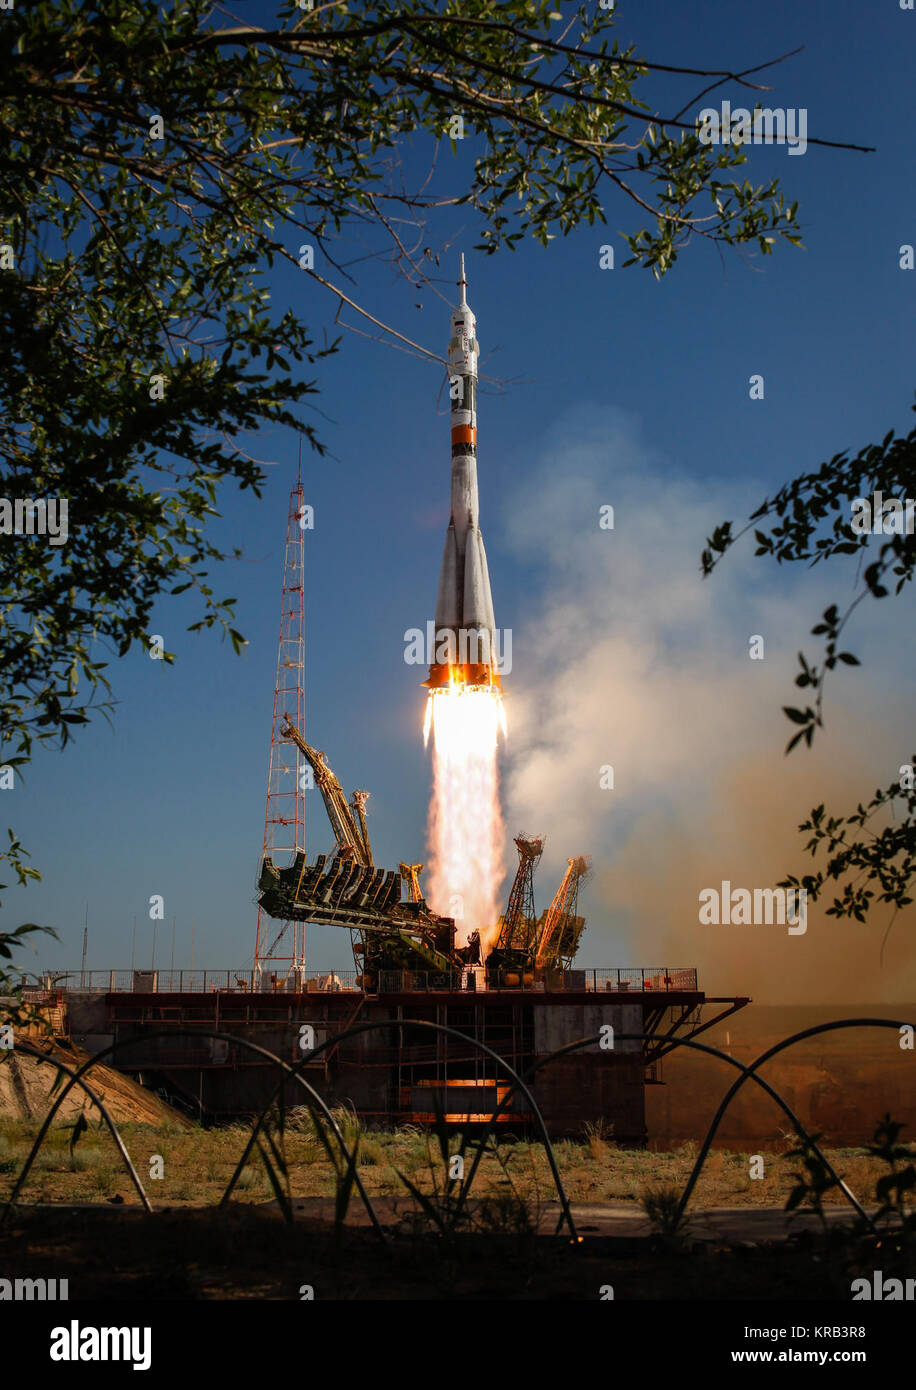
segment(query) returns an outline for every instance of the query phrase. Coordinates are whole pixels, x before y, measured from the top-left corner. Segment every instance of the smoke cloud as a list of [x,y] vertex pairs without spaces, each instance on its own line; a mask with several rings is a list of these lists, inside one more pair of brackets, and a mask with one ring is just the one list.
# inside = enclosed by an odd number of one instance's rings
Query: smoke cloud
[[[810,628],[828,603],[851,597],[854,571],[837,563],[813,570],[753,558],[753,536],[738,546],[709,580],[701,579],[698,560],[706,537],[726,517],[739,525],[772,487],[772,481],[688,477],[645,443],[636,422],[615,408],[580,407],[559,423],[507,525],[510,553],[544,580],[515,635],[515,667],[507,700],[510,736],[504,766],[507,831],[548,836],[537,885],[540,908],[555,891],[569,855],[592,854],[593,875],[579,902],[589,922],[578,958],[582,966],[698,966],[701,987],[711,994],[745,994],[767,1003],[890,1002],[912,998],[916,984],[916,917],[912,908],[896,918],[881,952],[892,910],[881,907],[866,926],[825,916],[830,897],[808,905],[808,932],[792,937],[782,925],[699,925],[698,894],[725,881],[747,889],[774,887],[787,872],[810,872],[813,863],[796,828],[817,802],[843,814],[893,779],[912,751],[911,666],[898,632],[913,625],[907,599],[863,604],[849,641],[864,667],[838,673],[826,690],[827,725],[812,747],[782,755],[791,729],[780,708],[806,701],[794,685],[797,651],[820,654]],[[613,529],[600,529],[601,507],[613,506]],[[749,658],[753,637],[763,637],[764,659]]]

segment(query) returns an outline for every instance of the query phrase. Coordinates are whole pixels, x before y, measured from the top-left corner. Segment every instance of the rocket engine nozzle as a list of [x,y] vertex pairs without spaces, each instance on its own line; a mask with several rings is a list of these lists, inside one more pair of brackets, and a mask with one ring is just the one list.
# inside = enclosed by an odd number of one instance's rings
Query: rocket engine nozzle
[[464,665],[434,664],[430,666],[428,679],[423,684],[431,690],[460,687],[474,688],[487,687],[501,689],[501,677],[494,666],[483,663],[469,663]]

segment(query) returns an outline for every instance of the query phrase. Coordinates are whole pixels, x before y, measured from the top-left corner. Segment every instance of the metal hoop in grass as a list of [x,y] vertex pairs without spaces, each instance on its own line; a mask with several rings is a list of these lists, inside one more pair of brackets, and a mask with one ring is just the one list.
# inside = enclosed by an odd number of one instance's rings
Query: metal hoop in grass
[[[114,1043],[100,1050],[74,1071],[64,1064],[54,1062],[72,1078],[52,1104],[12,1193],[7,1210],[11,1208],[54,1117],[73,1085],[78,1083],[88,1090],[81,1078],[105,1057],[137,1043],[179,1036],[216,1038],[247,1048],[279,1066],[303,1087],[306,1092],[325,1113],[332,1130],[348,1160],[351,1156],[330,1110],[308,1081],[293,1068],[268,1049],[232,1034],[200,1029],[185,1029],[177,1028],[144,1035],[143,1039],[130,1039]],[[146,1210],[152,1215],[153,1209],[137,1176],[117,1128],[105,1112],[112,1132],[132,1175]],[[365,1205],[373,1226],[383,1243],[387,1245],[388,1240],[354,1165],[354,1181]],[[247,1157],[251,1147],[251,1141],[245,1152]],[[31,1045],[19,1044],[35,1051]],[[236,1173],[245,1165],[242,1161]],[[263,1111],[258,1123],[265,1117]],[[219,1206],[224,1204],[226,1193]]]
[[[749,1077],[761,1081],[755,1072],[764,1063],[775,1055],[805,1038],[837,1030],[854,1027],[873,1027],[898,1029],[914,1025],[886,1019],[861,1018],[816,1025],[796,1033],[767,1049],[747,1067],[741,1068],[743,1074],[737,1078],[723,1099],[714,1117],[686,1186],[674,1220],[674,1230],[678,1225],[691,1195],[720,1122],[733,1098]],[[858,1202],[853,1199],[855,1207],[864,1218],[874,1234],[876,1229],[871,1219]],[[804,1134],[821,1160],[825,1161],[810,1136]],[[843,1190],[851,1197],[849,1190],[843,1182],[838,1179]],[[833,1176],[837,1176],[830,1166],[826,1165]]]
[[152,1207],[118,1130],[104,1103],[81,1077],[86,1066],[76,1070],[32,1044],[24,1041],[16,1043],[14,1050],[26,1052],[57,1068],[58,1072],[66,1074],[70,1079],[49,1111],[27,1157],[10,1196],[6,1201],[0,1222],[5,1221],[10,1215],[52,1121],[63,1100],[75,1084],[79,1085],[98,1108],[106,1122],[141,1201],[147,1212],[152,1212]]
[[[426,1020],[402,1020],[366,1022],[353,1026],[309,1050],[308,1059],[313,1060],[328,1047],[338,1045],[347,1038],[372,1030],[411,1027],[425,1029],[448,1036],[456,1037],[478,1049],[504,1068],[512,1082],[511,1095],[517,1087],[527,1100],[536,1119],[561,1206],[561,1216],[557,1231],[565,1220],[569,1228],[571,1239],[577,1243],[579,1239],[569,1203],[562,1183],[545,1122],[535,1099],[525,1082],[504,1059],[485,1044],[456,1029]],[[282,1086],[282,1081],[261,1113],[250,1137],[246,1155],[254,1143],[262,1118],[275,1102]],[[467,1183],[463,1184],[456,1211],[460,1212],[479,1162],[479,1156],[474,1162]],[[487,1126],[493,1123],[502,1106],[499,1104]],[[296,1066],[305,1065],[305,1057]],[[240,1162],[239,1172],[245,1164]]]
[[[751,1079],[775,1100],[789,1119],[800,1138],[808,1144],[873,1233],[874,1224],[845,1181],[841,1179],[790,1106],[770,1083],[756,1073],[768,1059],[805,1038],[849,1027],[900,1028],[907,1025],[894,1020],[865,1018],[838,1021],[805,1029],[774,1045],[747,1066],[716,1048],[688,1038],[667,1037],[665,1041],[719,1058],[741,1073],[720,1102],[682,1196],[674,1222],[674,1230],[682,1218],[725,1112],[746,1080]],[[492,1113],[474,1157],[470,1173],[459,1194],[457,1212],[461,1211],[468,1197],[488,1139],[499,1114],[506,1109],[516,1091],[524,1095],[538,1121],[542,1141],[563,1210],[558,1228],[566,1221],[573,1239],[577,1239],[575,1226],[540,1109],[526,1082],[550,1062],[600,1041],[600,1035],[575,1041],[536,1061],[521,1077],[506,1061],[486,1045],[454,1028],[424,1020],[385,1020],[355,1025],[309,1051],[308,1061],[350,1037],[377,1029],[413,1027],[459,1038],[494,1060],[507,1074],[511,1086]],[[377,1233],[387,1246],[388,1240],[358,1174],[355,1161],[326,1102],[299,1072],[306,1058],[291,1066],[270,1050],[232,1034],[200,1029],[169,1029],[144,1036],[143,1042],[179,1036],[215,1038],[244,1048],[279,1066],[285,1074],[259,1114],[244,1152],[219,1205],[223,1207],[287,1078],[298,1082],[321,1111],[353,1171],[354,1181]],[[105,1105],[82,1078],[105,1057],[142,1040],[130,1039],[107,1046],[75,1070],[30,1043],[18,1043],[19,1049],[54,1066],[70,1080],[52,1104],[5,1207],[4,1220],[9,1215],[57,1111],[74,1085],[80,1085],[103,1115],[146,1211],[153,1210],[118,1130]],[[655,1034],[617,1034],[620,1041],[646,1041]]]
[[[668,1035],[661,1040],[689,1048],[717,1057],[742,1072],[716,1116],[714,1126],[725,1112],[731,1097],[749,1076],[780,1105],[800,1137],[809,1144],[855,1209],[874,1233],[875,1229],[873,1222],[852,1191],[837,1173],[788,1104],[772,1085],[754,1072],[755,1063],[748,1067],[718,1049],[691,1039]],[[537,1071],[557,1058],[601,1041],[601,1034],[568,1044],[536,1061],[523,1073],[526,1080]],[[716,1128],[712,1128],[704,1144],[678,1209],[672,1229],[676,1230],[708,1152]],[[481,1145],[474,1157],[468,1183],[472,1180],[483,1154],[483,1146],[488,1138],[498,1115],[511,1102],[514,1086],[504,1095],[487,1124]],[[657,1035],[621,1033],[615,1035],[618,1041],[657,1040]],[[458,1212],[462,1209],[464,1192],[462,1190],[457,1207]]]

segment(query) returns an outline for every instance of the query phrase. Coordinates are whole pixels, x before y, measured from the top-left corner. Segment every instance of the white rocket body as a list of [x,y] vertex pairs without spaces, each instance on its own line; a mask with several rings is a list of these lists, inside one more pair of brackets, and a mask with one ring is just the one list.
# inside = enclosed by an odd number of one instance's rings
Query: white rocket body
[[[479,348],[476,336],[476,318],[467,303],[463,255],[461,259],[460,303],[451,316],[448,355],[450,374],[452,460],[451,471],[450,519],[444,548],[435,617],[437,652],[442,650],[447,639],[457,659],[442,662],[437,655],[430,672],[429,686],[447,684],[456,665],[460,668],[458,678],[470,685],[500,684],[494,669],[497,655],[495,618],[485,548],[480,528],[477,468],[477,369]],[[469,634],[477,633],[475,658],[475,641]]]

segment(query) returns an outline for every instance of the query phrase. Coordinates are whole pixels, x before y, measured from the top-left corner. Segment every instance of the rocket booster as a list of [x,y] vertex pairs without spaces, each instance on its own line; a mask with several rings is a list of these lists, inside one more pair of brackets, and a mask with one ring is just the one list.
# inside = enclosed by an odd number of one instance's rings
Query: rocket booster
[[455,682],[474,687],[501,685],[496,668],[496,626],[484,543],[480,529],[476,450],[477,432],[478,345],[475,316],[467,303],[464,258],[462,254],[459,283],[460,303],[451,315],[448,353],[451,406],[451,509],[442,562],[435,616],[436,644],[427,684],[432,690]]

